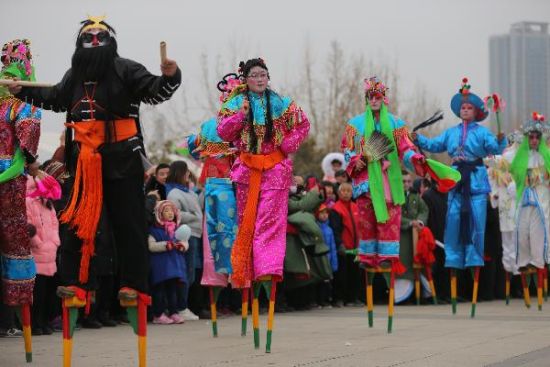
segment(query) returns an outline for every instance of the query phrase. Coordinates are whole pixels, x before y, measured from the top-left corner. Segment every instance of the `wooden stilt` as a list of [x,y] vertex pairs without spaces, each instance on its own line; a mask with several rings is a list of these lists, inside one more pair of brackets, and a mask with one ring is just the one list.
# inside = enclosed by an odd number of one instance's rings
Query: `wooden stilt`
[[505,289],[506,305],[509,305],[510,299],[510,291],[511,287],[510,282],[510,274],[511,273],[507,272],[505,274]]
[[414,277],[415,293],[416,305],[420,305],[421,294],[421,290],[420,277],[421,273],[420,269],[417,265],[413,265],[414,267]]
[[267,325],[266,348],[266,353],[271,353],[272,331],[273,333],[274,316],[276,296],[276,279],[272,277],[271,281],[271,285],[269,303],[268,316]]
[[210,308],[211,314],[212,331],[213,337],[217,337],[218,335],[217,322],[217,313],[215,287],[210,286],[209,289]]
[[542,269],[537,269],[537,292],[538,310],[542,312],[543,294],[544,273],[544,269],[540,268]]
[[260,344],[259,325],[259,293],[262,285],[258,282],[254,282],[252,289],[253,294],[252,311],[253,325],[254,345],[255,349],[259,349]]
[[392,332],[393,317],[394,311],[394,288],[395,276],[394,272],[390,270],[390,289],[389,293],[388,314],[388,323],[387,332],[390,333]]
[[426,265],[425,268],[426,276],[428,280],[429,283],[432,296],[433,302],[436,306],[438,304],[437,295],[434,282],[430,265]]
[[471,318],[474,318],[475,316],[477,301],[478,292],[479,284],[479,280],[480,266],[475,266],[473,272],[474,282],[472,299],[471,312]]
[[524,299],[525,306],[528,308],[530,308],[530,300],[529,289],[527,280],[527,276],[526,271],[522,271],[520,275],[522,284]]
[[241,318],[242,316],[241,329],[241,336],[246,336],[247,330],[248,307],[250,289],[251,288],[243,288],[241,291],[242,303]]
[[456,269],[451,268],[450,272],[451,280],[450,278],[451,284],[451,298],[452,310],[452,314],[456,314],[457,306],[457,284]]
[[374,273],[369,272],[367,268],[365,269],[366,289],[366,303],[368,318],[368,323],[369,327],[373,327],[373,284]]

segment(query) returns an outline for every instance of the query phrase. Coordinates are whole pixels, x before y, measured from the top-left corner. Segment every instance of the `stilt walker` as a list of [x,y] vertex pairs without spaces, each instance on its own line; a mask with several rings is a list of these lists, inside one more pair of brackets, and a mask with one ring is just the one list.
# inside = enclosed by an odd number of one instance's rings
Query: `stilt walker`
[[[26,180],[25,171],[32,176],[38,175],[38,164],[36,160],[40,129],[41,110],[32,106],[13,96],[6,86],[0,86],[0,252],[2,291],[2,302],[8,306],[16,307],[23,327],[26,362],[32,362],[32,353],[30,307],[33,301],[33,292],[36,270],[31,251],[30,237],[27,230],[26,197]],[[30,41],[17,39],[3,45],[1,53],[2,68],[0,72],[0,80],[17,79],[32,83],[35,79],[30,48]]]
[[346,170],[352,179],[354,197],[356,198],[360,213],[359,222],[360,240],[358,258],[365,267],[367,282],[367,308],[369,316],[369,326],[372,326],[372,282],[375,273],[383,273],[390,290],[390,298],[388,304],[388,333],[392,332],[393,316],[393,287],[395,274],[401,274],[405,270],[399,259],[399,246],[401,218],[401,206],[405,201],[400,163],[401,160],[406,168],[423,176],[426,172],[424,168],[424,157],[416,151],[414,145],[409,138],[409,132],[404,122],[388,112],[387,106],[389,102],[386,92],[388,88],[375,77],[365,80],[365,89],[366,111],[348,121],[342,143],[347,165]]
[[[488,172],[491,189],[490,199],[492,207],[498,207],[499,215],[499,226],[502,238],[502,262],[505,272],[505,285],[506,305],[509,305],[510,297],[510,281],[512,276],[519,274],[518,268],[516,264],[515,250],[516,241],[514,240],[515,232],[515,195],[515,184],[510,173],[510,163],[501,156],[496,156],[488,161],[489,165]],[[518,149],[513,145],[507,149]],[[512,134],[510,140],[514,139]]]
[[[431,139],[419,134],[414,134],[415,143],[422,149],[429,152],[440,153],[446,151],[452,159],[452,166],[460,172],[461,179],[457,186],[449,193],[446,230],[445,231],[445,266],[451,269],[451,293],[453,313],[456,313],[456,269],[474,268],[473,274],[475,279],[476,269],[484,265],[484,237],[486,217],[486,205],[487,195],[490,191],[487,172],[482,160],[489,155],[501,154],[507,144],[507,140],[501,132],[496,138],[489,129],[478,124],[488,116],[485,104],[481,98],[470,92],[470,85],[465,77],[458,93],[451,99],[451,111],[462,120],[459,124],[446,130],[439,136]],[[477,287],[474,286],[474,292],[472,300],[472,316],[475,316],[475,303],[477,299]]]
[[530,307],[529,290],[529,277],[535,277],[537,288],[537,298],[538,310],[542,309],[544,286],[544,276],[548,261],[548,244],[550,208],[550,150],[547,145],[546,138],[550,128],[543,115],[534,112],[531,118],[522,127],[524,138],[520,145],[506,151],[503,156],[510,164],[510,171],[516,185],[516,220],[515,233],[516,263],[521,273],[524,297],[526,306]]
[[265,288],[270,299],[268,318],[268,336],[266,346],[266,353],[271,352],[271,342],[275,301],[276,283],[282,279],[284,257],[286,245],[286,232],[289,190],[292,180],[292,163],[288,155],[295,152],[308,133],[310,125],[306,115],[290,98],[280,96],[268,87],[269,75],[265,62],[259,58],[241,62],[239,72],[243,84],[233,89],[219,112],[217,132],[224,141],[232,142],[239,154],[231,171],[231,178],[237,188],[238,234],[231,253],[231,263],[233,271],[231,281],[234,288],[246,288],[252,282],[253,301],[252,310],[255,346],[259,348],[259,312],[258,297],[260,290],[260,283]]
[[[219,294],[223,288],[228,287],[228,278],[232,272],[231,263],[231,252],[235,239],[237,226],[236,219],[237,214],[235,193],[230,178],[230,171],[235,159],[236,150],[229,143],[222,140],[216,131],[217,125],[216,117],[202,123],[199,134],[189,136],[184,144],[192,157],[203,162],[203,166],[199,181],[205,188],[205,209],[204,224],[203,247],[204,260],[201,284],[209,288],[213,336],[217,337],[217,309],[216,305]],[[216,85],[221,93],[220,100],[223,104],[233,89],[242,83],[237,74],[231,73],[224,76],[223,80]],[[246,323],[248,311],[248,288],[244,288],[242,294],[242,315],[241,334],[246,336]]]
[[[91,290],[97,288],[93,258],[95,253],[96,235],[103,207],[113,228],[121,285],[118,297],[135,324],[139,342],[139,366],[145,366],[146,308],[150,298],[146,295],[148,288],[148,261],[143,184],[144,174],[143,161],[144,157],[142,136],[139,121],[139,107],[141,102],[157,104],[169,99],[181,83],[181,74],[175,61],[164,59],[161,63],[162,76],[154,76],[137,62],[119,57],[114,29],[105,22],[103,17],[90,17],[81,23],[71,67],[59,83],[51,87],[30,88],[18,85],[10,86],[10,91],[26,101],[42,108],[67,113],[65,153],[67,168],[74,180],[71,198],[60,219],[71,227],[60,252],[61,259],[60,276],[63,286],[58,292],[65,298],[72,298],[78,289]],[[67,302],[66,307],[75,307],[74,303]],[[70,336],[70,330],[66,330],[64,335]]]

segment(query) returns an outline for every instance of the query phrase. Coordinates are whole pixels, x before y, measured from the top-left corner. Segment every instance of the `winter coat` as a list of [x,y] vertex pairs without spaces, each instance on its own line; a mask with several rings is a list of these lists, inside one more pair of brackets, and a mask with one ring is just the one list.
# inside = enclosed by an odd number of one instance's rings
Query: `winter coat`
[[[38,197],[34,198],[26,197],[27,221],[36,228],[36,234],[30,239],[31,247],[31,251],[35,261],[37,274],[48,276],[52,276],[57,272],[56,263],[56,257],[57,249],[60,245],[59,230],[59,224],[54,207],[48,209],[44,200]],[[27,180],[27,193],[33,192],[36,188],[35,181],[30,175]]]

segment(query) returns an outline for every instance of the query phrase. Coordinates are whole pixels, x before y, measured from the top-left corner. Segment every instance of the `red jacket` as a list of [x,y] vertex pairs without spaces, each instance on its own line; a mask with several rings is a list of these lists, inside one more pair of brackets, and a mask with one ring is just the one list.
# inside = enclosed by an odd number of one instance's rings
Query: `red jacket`
[[[331,209],[340,217],[342,223],[341,236],[335,235],[341,238],[341,243],[337,243],[337,247],[342,243],[346,249],[354,249],[358,247],[359,241],[358,223],[359,213],[357,204],[351,201],[347,202],[340,200],[338,200]],[[335,232],[338,232],[338,229],[334,229]]]

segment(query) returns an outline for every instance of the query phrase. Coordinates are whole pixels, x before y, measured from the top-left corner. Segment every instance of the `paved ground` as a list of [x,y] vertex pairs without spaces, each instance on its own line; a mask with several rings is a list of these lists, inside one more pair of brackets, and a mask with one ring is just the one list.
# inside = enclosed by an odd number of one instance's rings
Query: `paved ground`
[[[211,328],[209,322],[202,320],[175,326],[149,325],[149,367],[178,366],[205,367],[210,366],[292,366],[296,367],[309,366],[476,366],[509,367],[514,366],[535,367],[550,366],[550,304],[546,304],[542,313],[533,308],[527,311],[520,300],[514,300],[509,307],[502,302],[482,303],[478,305],[476,320],[469,317],[469,303],[459,304],[458,315],[451,316],[450,306],[397,306],[394,324],[394,334],[386,334],[386,306],[376,306],[375,328],[368,329],[364,308],[350,308],[276,314],[272,354],[263,353],[265,338],[265,314],[261,319],[262,335],[262,350],[254,350],[251,336],[240,338],[240,317],[227,318],[219,320],[219,336],[216,340],[210,336]],[[78,331],[75,335],[73,362],[74,367],[103,366],[136,366],[136,339],[127,325],[110,329]],[[61,366],[61,334],[34,338],[34,365],[42,367]],[[23,340],[2,338],[0,342],[0,366],[23,366]]]

